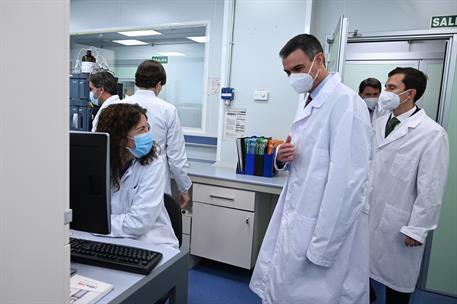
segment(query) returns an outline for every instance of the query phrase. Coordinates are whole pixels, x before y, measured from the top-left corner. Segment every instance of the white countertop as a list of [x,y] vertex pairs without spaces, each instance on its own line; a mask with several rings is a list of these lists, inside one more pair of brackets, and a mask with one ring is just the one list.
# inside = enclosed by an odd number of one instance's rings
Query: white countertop
[[[71,267],[76,269],[78,274],[113,285],[114,289],[98,301],[97,304],[108,303],[146,276],[144,275],[107,268],[72,262]],[[71,237],[97,241],[101,242],[118,244],[128,246],[136,247],[156,251],[162,253],[163,256],[156,268],[165,263],[180,252],[176,249],[164,246],[158,246],[154,244],[142,242],[137,240],[125,238],[109,238],[96,236],[90,233],[75,230],[71,230]]]
[[271,177],[265,177],[246,175],[240,174],[236,174],[235,169],[215,166],[214,164],[208,162],[192,160],[190,162],[189,175],[192,179],[192,176],[221,180],[255,185],[275,188],[282,189],[286,182],[288,174],[287,172],[278,172],[277,176]]

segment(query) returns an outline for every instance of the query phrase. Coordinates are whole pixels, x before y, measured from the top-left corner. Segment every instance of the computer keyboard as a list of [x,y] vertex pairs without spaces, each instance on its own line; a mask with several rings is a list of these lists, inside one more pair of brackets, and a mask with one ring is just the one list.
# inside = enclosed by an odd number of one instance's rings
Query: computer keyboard
[[146,275],[159,263],[162,257],[161,253],[139,248],[87,240],[74,238],[70,238],[71,252],[71,260],[75,262],[109,268]]

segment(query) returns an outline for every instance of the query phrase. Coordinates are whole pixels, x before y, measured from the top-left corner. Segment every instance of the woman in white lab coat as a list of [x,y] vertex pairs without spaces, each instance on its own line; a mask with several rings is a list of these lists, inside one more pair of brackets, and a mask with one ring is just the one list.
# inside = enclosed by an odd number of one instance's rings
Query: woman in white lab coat
[[100,115],[97,127],[97,132],[105,132],[110,134],[110,148],[112,185],[111,204],[112,211],[111,218],[111,236],[132,238],[160,245],[165,245],[178,249],[178,241],[172,228],[170,219],[164,205],[165,176],[165,165],[162,159],[158,158],[149,125],[147,121],[146,110],[137,105],[125,104],[121,103],[108,106]]

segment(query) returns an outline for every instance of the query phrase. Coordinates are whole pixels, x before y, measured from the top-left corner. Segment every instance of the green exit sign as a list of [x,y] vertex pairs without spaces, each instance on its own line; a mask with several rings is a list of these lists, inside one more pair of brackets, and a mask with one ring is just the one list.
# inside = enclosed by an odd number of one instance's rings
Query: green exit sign
[[431,28],[453,27],[457,27],[457,15],[451,15],[449,16],[433,16],[431,20]]
[[152,59],[153,60],[158,62],[162,64],[167,64],[168,62],[168,56],[153,56]]

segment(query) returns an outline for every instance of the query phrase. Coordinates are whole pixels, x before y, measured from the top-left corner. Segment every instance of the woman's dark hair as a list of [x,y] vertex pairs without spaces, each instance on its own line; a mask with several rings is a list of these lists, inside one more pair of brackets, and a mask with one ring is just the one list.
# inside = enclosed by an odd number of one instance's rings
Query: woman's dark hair
[[380,91],[378,92],[381,92],[382,88],[381,89],[381,84],[379,80],[375,78],[367,78],[360,83],[359,88],[359,94],[362,94],[364,89],[367,87],[371,87]]
[[153,60],[146,60],[138,66],[137,70],[135,74],[135,85],[140,88],[148,89],[153,88],[160,82],[162,86],[166,84],[166,73],[164,68],[161,63]]
[[[130,152],[126,149],[128,138],[128,132],[138,124],[141,119],[141,115],[143,115],[147,118],[145,109],[136,104],[119,103],[110,105],[101,112],[97,126],[96,131],[101,132],[109,133],[110,137],[110,150],[111,176],[113,185],[117,191],[120,187],[121,172],[124,168],[123,167],[124,160],[128,158]],[[157,157],[156,148],[154,144],[151,151],[143,157],[139,159],[140,165],[145,165],[151,163],[153,159]]]

